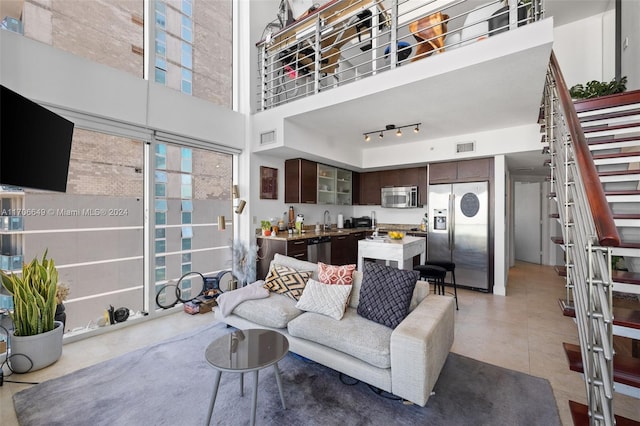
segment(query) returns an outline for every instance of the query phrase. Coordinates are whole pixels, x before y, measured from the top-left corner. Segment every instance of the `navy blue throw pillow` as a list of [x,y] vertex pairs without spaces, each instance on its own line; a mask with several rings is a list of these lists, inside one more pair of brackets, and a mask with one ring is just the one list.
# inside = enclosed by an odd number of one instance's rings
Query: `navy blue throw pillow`
[[362,317],[389,327],[393,329],[402,322],[409,312],[409,307],[416,282],[419,278],[419,271],[403,270],[372,262],[365,262],[357,312]]

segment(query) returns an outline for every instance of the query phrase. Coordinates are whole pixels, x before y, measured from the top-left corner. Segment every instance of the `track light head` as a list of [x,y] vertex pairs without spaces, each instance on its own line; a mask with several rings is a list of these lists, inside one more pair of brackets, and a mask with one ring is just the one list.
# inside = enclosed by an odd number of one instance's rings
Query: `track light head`
[[381,140],[384,136],[382,131],[380,131],[379,136],[379,137]]
[[396,133],[396,137],[397,135],[398,137],[402,136],[402,134],[401,129],[398,129]]
[[419,126],[417,123],[414,129],[414,133],[419,133],[420,129],[419,130]]
[[363,139],[367,142],[370,141],[370,136],[369,134],[365,134],[365,138]]

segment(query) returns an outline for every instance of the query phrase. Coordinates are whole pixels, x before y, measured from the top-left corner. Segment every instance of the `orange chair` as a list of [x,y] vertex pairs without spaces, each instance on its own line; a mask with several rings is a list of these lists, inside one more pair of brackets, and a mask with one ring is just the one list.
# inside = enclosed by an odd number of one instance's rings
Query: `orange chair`
[[412,60],[415,61],[423,58],[434,52],[440,53],[444,51],[444,43],[447,30],[447,21],[450,17],[442,12],[438,12],[431,15],[421,18],[416,21],[410,23],[409,29],[416,39],[417,43],[416,53]]

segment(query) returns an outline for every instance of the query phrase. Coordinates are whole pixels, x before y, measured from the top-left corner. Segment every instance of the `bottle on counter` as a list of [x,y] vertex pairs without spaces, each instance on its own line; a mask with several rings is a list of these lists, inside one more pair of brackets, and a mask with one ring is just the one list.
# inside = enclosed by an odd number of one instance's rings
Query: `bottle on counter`
[[290,206],[288,214],[288,225],[290,229],[294,227],[295,225],[295,216],[294,207],[292,206]]

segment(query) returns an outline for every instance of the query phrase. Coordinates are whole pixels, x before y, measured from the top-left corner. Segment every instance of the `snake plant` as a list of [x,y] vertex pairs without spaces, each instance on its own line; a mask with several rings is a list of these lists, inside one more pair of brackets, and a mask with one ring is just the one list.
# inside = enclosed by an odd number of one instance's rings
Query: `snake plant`
[[47,258],[46,250],[41,260],[34,258],[29,264],[23,264],[22,274],[7,273],[0,270],[2,284],[13,297],[14,301],[14,309],[11,315],[15,328],[14,332],[15,336],[28,336],[40,334],[48,331],[53,330],[56,305],[56,290],[58,282],[58,273],[53,260]]

